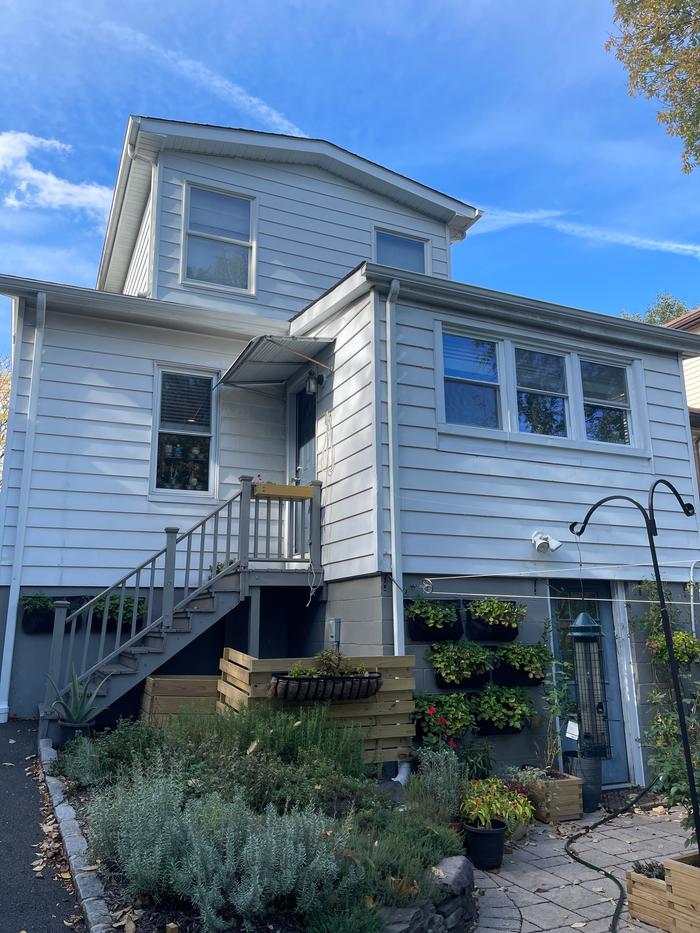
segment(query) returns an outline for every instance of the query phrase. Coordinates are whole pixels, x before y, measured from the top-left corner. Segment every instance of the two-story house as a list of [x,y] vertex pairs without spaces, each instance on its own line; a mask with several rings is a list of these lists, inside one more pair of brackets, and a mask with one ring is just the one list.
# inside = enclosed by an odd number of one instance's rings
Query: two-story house
[[[422,646],[407,644],[403,602],[432,588],[432,598],[465,599],[491,593],[527,606],[523,637],[532,643],[547,631],[557,654],[568,655],[567,626],[580,607],[581,588],[603,627],[612,753],[604,771],[607,784],[643,780],[643,764],[638,741],[645,714],[646,660],[628,629],[628,605],[638,606],[634,583],[649,575],[649,557],[634,509],[611,507],[577,545],[567,528],[607,492],[643,493],[656,476],[668,476],[692,502],[698,493],[683,384],[682,359],[700,355],[700,338],[458,283],[451,279],[450,249],[480,216],[476,209],[324,141],[134,117],[128,126],[95,290],[2,276],[0,290],[14,298],[14,367],[7,457],[0,509],[0,619],[5,620],[0,715],[32,715],[43,701],[53,628],[25,626],[21,600],[36,593],[68,599],[60,675],[112,672],[102,706],[123,701],[155,670],[215,673],[223,641],[262,656],[297,656],[315,651],[329,639],[328,620],[340,618],[342,650],[350,654],[418,654],[417,686],[434,687]],[[698,525],[663,494],[657,504],[664,578],[678,591],[698,553]],[[563,542],[559,548],[538,550],[532,540],[536,530]],[[532,758],[531,738],[509,745],[513,759]],[[81,614],[81,604],[107,590]]]

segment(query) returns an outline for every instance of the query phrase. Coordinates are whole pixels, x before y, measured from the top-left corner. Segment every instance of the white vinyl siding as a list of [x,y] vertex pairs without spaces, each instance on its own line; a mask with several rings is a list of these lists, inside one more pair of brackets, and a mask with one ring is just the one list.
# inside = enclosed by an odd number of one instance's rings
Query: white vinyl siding
[[[697,503],[680,362],[675,354],[644,353],[629,385],[633,402],[638,393],[645,424],[640,425],[640,449],[513,433],[461,433],[459,427],[443,431],[438,415],[442,379],[436,369],[440,359],[433,349],[438,315],[425,307],[397,306],[397,377],[400,495],[404,572],[422,575],[502,573],[542,570],[529,538],[538,527],[565,543],[549,560],[577,576],[578,551],[567,528],[570,522],[582,519],[588,507],[599,498],[615,492],[645,498],[652,480],[664,475],[677,484],[682,495]],[[614,504],[592,522],[580,546],[586,574],[604,579],[638,579],[650,573],[648,547],[637,511]],[[686,579],[688,562],[698,555],[698,520],[685,517],[670,496],[661,494],[657,500],[660,535],[657,543],[667,579]],[[385,352],[382,348],[382,428],[383,500],[386,505],[388,492]],[[524,323],[518,345],[536,345],[546,337]],[[381,553],[389,550],[388,513],[383,511]],[[579,350],[583,358],[596,358],[596,342],[580,342]],[[617,567],[640,561],[641,567]],[[606,358],[615,354],[610,347],[604,351]],[[504,330],[494,323],[492,334]]]
[[[213,508],[213,500],[187,501],[175,490],[170,497],[149,498],[156,363],[187,369],[225,370],[247,342],[137,325],[122,324],[50,312],[47,316],[22,584],[38,586],[105,586],[164,546],[164,527],[177,526],[184,531]],[[283,401],[240,389],[224,387],[218,390],[220,438],[218,446],[219,498],[226,499],[238,486],[238,476],[262,473],[272,481],[283,482],[287,476]],[[8,583],[20,476],[14,452],[9,467],[8,531],[2,555],[1,582]],[[31,329],[26,330],[21,363],[26,370],[31,361]],[[21,379],[19,409],[26,411],[28,379]],[[18,429],[15,444],[21,444],[23,432]]]
[[684,361],[683,365],[687,397],[688,404],[690,408],[700,409],[700,358],[693,359]]
[[150,290],[150,272],[149,263],[152,227],[152,201],[149,195],[142,219],[124,285],[123,293],[136,296],[149,296]]
[[[240,312],[287,319],[316,298],[361,262],[372,258],[375,226],[429,241],[431,261],[430,275],[449,277],[449,240],[446,224],[424,216],[404,206],[315,167],[164,152],[159,167],[159,200],[156,253],[157,297],[203,307],[234,308]],[[214,289],[183,285],[180,278],[185,186],[189,183],[253,198],[256,205],[256,295],[217,294]]]

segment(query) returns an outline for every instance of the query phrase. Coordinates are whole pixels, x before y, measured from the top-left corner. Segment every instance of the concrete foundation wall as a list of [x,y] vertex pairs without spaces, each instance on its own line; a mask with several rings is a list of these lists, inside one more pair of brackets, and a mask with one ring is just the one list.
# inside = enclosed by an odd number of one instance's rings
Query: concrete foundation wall
[[303,654],[311,656],[328,645],[327,619],[341,618],[340,645],[342,653],[352,656],[390,655],[394,653],[390,580],[384,573],[350,579],[330,582],[325,585],[320,599],[310,618],[305,638],[298,644],[304,649]]

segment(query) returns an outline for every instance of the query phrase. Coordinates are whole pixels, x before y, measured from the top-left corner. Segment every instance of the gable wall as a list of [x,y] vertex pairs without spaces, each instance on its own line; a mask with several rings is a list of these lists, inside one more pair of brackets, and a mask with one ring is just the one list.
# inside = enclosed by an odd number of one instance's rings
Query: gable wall
[[151,239],[152,199],[150,195],[144,212],[123,289],[124,294],[133,295],[150,296],[150,270],[149,263]]
[[[449,247],[447,226],[315,167],[171,153],[163,153],[159,168],[159,199],[156,231],[157,297],[200,306],[221,308],[288,319],[363,261],[371,258],[374,225],[430,239],[433,276],[449,277]],[[187,181],[255,197],[257,220],[257,290],[255,298],[180,284],[180,267],[184,186]]]

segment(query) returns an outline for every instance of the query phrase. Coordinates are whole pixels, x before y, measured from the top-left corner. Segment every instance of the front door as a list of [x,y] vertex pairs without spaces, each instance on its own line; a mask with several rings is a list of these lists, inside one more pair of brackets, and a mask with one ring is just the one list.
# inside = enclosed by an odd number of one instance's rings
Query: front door
[[[602,627],[603,662],[606,691],[606,700],[611,751],[609,757],[603,760],[602,767],[603,785],[623,784],[629,782],[629,769],[624,720],[622,706],[610,585],[606,582],[589,581],[584,583],[582,602],[580,581],[562,581],[551,585],[554,653],[559,660],[573,664],[571,641],[568,635],[571,624],[584,608]],[[576,749],[576,742],[562,735],[562,747],[564,751]],[[562,734],[567,726],[562,723]],[[572,693],[575,686],[572,681]]]
[[[295,394],[295,477],[302,486],[316,478],[316,396],[308,393],[305,389]],[[307,527],[309,519],[307,502],[301,501],[293,505],[294,512],[293,517],[294,550],[296,555],[304,555],[311,530]]]

